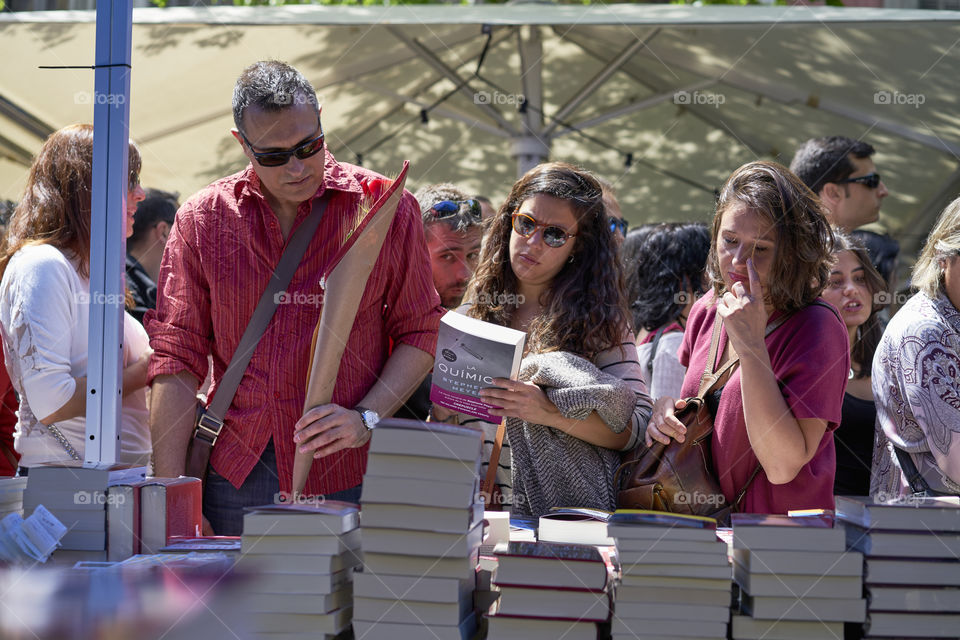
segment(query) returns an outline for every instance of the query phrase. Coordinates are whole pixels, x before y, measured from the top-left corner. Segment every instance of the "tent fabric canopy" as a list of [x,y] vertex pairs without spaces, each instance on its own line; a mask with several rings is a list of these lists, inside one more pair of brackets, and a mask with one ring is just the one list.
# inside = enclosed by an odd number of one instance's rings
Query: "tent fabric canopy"
[[[796,147],[807,138],[836,133],[864,139],[879,149],[875,161],[890,191],[880,221],[903,243],[905,253],[917,250],[941,208],[960,192],[960,118],[957,114],[960,13],[823,7],[692,7],[665,5],[554,6],[528,5],[345,7],[324,6],[179,8],[134,10],[130,132],[142,147],[144,185],[190,194],[209,182],[240,169],[246,161],[230,133],[232,88],[239,71],[254,60],[276,58],[295,64],[311,80],[320,96],[328,145],[338,158],[390,174],[411,159],[410,186],[447,180],[496,199],[504,196],[520,170],[544,157],[575,162],[606,177],[617,186],[625,214],[631,222],[710,218],[714,191],[737,165],[762,157],[788,163]],[[32,157],[48,133],[71,122],[92,122],[93,93],[93,73],[84,69],[41,69],[37,67],[93,64],[95,12],[0,13],[0,49],[8,63],[0,69],[0,198],[18,199]]]

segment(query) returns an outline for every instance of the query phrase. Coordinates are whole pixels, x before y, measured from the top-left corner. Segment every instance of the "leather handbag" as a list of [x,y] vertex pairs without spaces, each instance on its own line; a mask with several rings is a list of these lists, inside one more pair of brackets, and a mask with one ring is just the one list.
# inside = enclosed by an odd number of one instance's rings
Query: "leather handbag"
[[[759,463],[731,505],[726,499],[713,468],[711,447],[714,420],[705,401],[707,396],[728,371],[732,373],[739,360],[735,357],[714,372],[722,320],[717,316],[714,322],[710,348],[697,396],[685,398],[686,406],[674,415],[685,425],[687,430],[684,443],[673,440],[667,445],[657,442],[648,448],[643,442],[624,455],[614,477],[614,487],[618,490],[617,508],[653,510],[725,519],[729,512],[738,508],[749,486],[761,469]],[[781,325],[792,314],[784,314],[767,326],[766,336]]]
[[216,394],[208,406],[204,407],[204,402],[198,398],[193,434],[188,445],[185,468],[185,475],[205,481],[208,466],[212,451],[224,425],[223,419],[230,406],[256,347],[272,318],[306,250],[318,227],[332,193],[329,189],[314,202],[311,212],[291,236],[266,287],[261,296],[218,387]]

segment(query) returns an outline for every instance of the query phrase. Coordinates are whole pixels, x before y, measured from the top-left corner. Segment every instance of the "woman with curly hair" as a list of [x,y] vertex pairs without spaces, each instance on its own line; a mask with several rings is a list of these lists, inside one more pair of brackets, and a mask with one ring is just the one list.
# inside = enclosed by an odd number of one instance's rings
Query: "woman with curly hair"
[[687,318],[694,302],[703,293],[704,273],[710,245],[709,230],[701,223],[662,223],[651,230],[637,252],[634,264],[629,266],[636,274],[637,289],[631,307],[638,324],[638,352],[645,381],[654,400],[663,395],[679,397],[686,369],[679,361],[677,355]]
[[[29,172],[25,192],[12,217],[0,261],[0,321],[6,366],[21,401],[15,437],[21,467],[27,468],[41,462],[83,460],[85,436],[86,382],[88,361],[89,275],[93,157],[93,126],[72,124],[50,135],[41,148]],[[123,312],[123,387],[120,462],[147,465],[152,450],[147,424],[146,373],[150,350],[146,331],[129,313]],[[126,205],[126,235],[132,234],[135,210],[145,194],[139,183],[140,155],[132,141],[129,145],[129,188]]]
[[837,468],[834,489],[834,495],[868,495],[873,451],[876,410],[871,384],[872,360],[882,333],[879,312],[886,307],[883,296],[886,292],[886,283],[874,267],[866,249],[850,236],[836,232],[835,263],[832,267],[828,284],[821,296],[839,311],[848,332],[850,348],[851,366],[842,408],[842,421],[834,435],[836,452]]
[[643,432],[652,407],[642,381],[614,243],[602,199],[602,187],[591,174],[563,162],[536,166],[517,182],[492,223],[484,244],[478,269],[465,297],[471,303],[467,315],[528,333],[520,380],[495,379],[497,387],[481,391],[481,398],[501,408],[492,414],[506,416],[512,459],[513,511],[538,515],[557,505],[614,509],[613,474],[619,461],[619,451],[631,448]]
[[[707,271],[713,290],[695,303],[689,315],[679,360],[688,367],[681,397],[696,396],[712,344],[716,340],[715,372],[731,361],[740,364],[723,373],[718,382],[722,390],[707,395],[707,404],[715,413],[712,447],[713,462],[726,502],[748,513],[785,513],[790,509],[833,508],[835,461],[833,431],[838,426],[850,359],[846,330],[835,309],[817,299],[830,277],[834,237],[815,195],[786,168],[773,162],[752,162],[737,169],[725,183],[718,200],[711,233],[711,248]],[[684,440],[686,429],[673,413],[684,406],[682,399],[660,397],[647,429],[647,443]]]

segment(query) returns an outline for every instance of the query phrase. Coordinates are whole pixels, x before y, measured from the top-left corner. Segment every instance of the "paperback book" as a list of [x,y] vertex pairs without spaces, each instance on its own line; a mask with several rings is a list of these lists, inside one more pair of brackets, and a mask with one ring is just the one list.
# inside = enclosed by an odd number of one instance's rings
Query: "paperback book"
[[494,386],[493,378],[517,379],[526,336],[524,332],[486,322],[452,311],[444,315],[440,323],[430,394],[430,400],[435,404],[494,423],[500,422],[501,418],[488,413],[493,405],[482,401],[479,396],[480,389]]

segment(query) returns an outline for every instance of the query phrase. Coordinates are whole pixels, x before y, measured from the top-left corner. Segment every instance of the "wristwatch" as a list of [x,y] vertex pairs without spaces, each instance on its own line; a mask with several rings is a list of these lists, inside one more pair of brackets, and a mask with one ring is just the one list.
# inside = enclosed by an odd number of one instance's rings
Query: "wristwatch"
[[359,406],[357,406],[353,409],[360,414],[362,423],[367,430],[371,431],[376,428],[381,419],[378,413],[372,410]]

